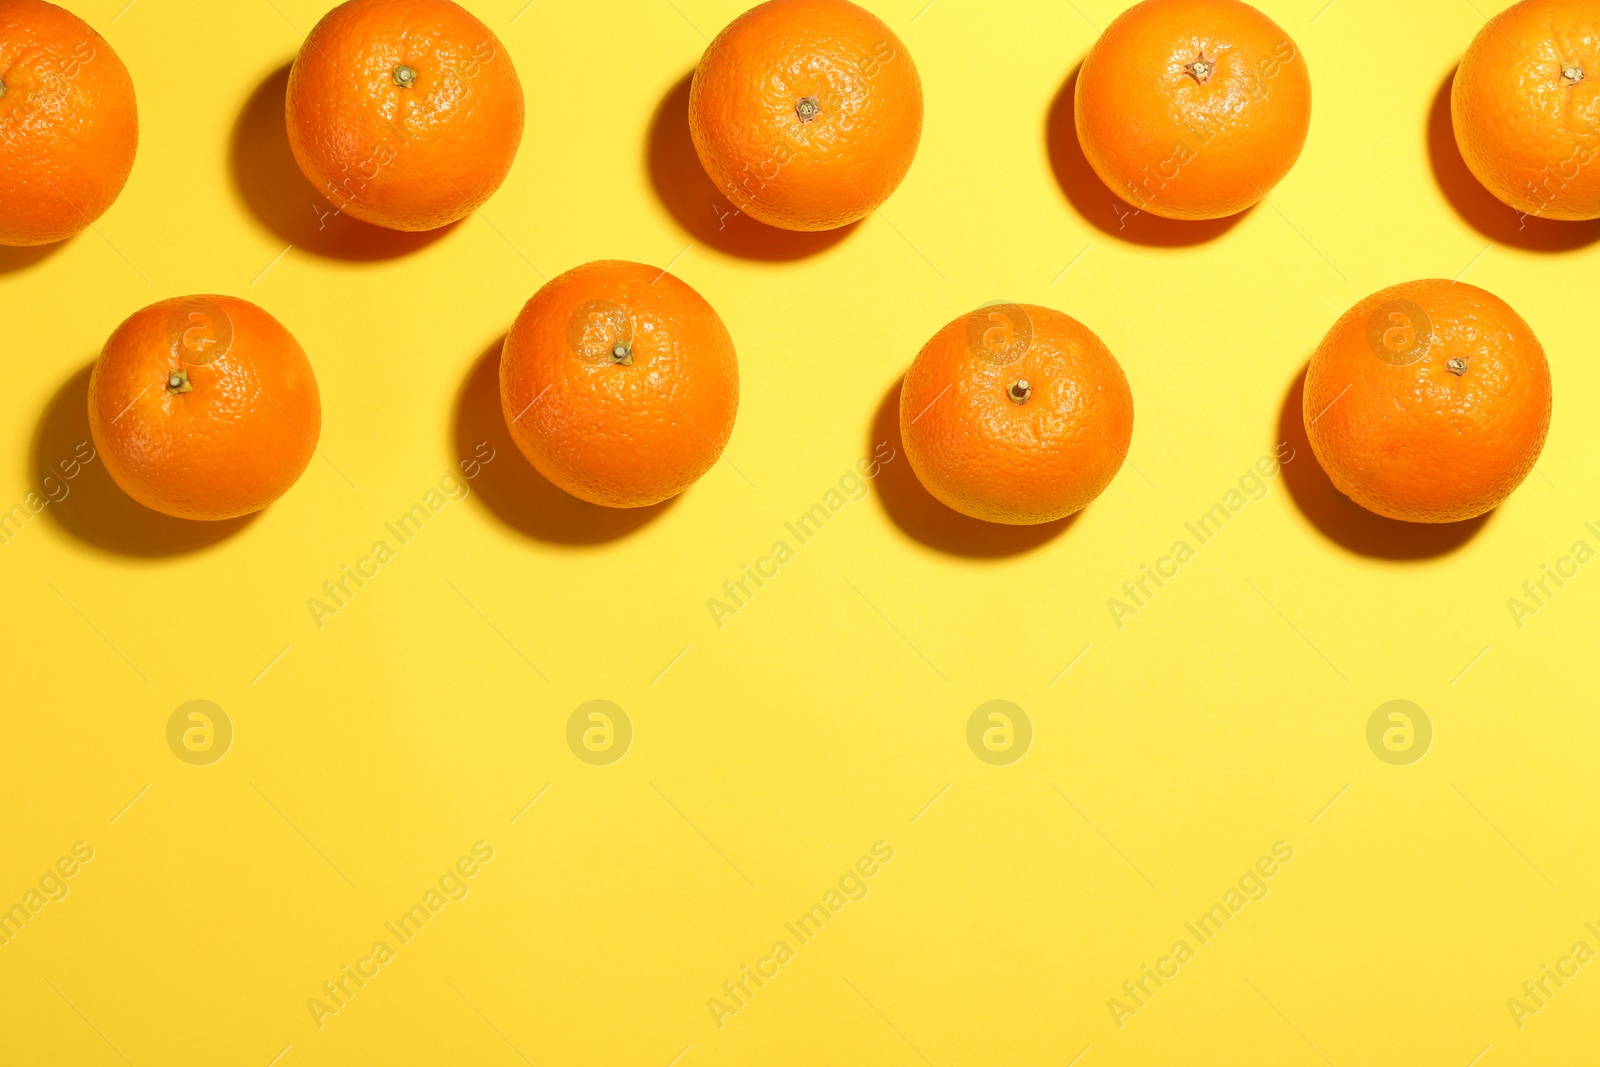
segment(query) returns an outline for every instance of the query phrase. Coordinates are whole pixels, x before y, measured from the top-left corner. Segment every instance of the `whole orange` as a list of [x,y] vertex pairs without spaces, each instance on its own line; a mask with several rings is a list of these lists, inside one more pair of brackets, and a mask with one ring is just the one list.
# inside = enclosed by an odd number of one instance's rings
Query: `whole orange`
[[1238,213],[1257,203],[1287,174],[1299,156],[1307,135],[1311,108],[1310,74],[1293,40],[1269,18],[1241,0],[1146,0],[1124,11],[1101,35],[1083,62],[1075,89],[1075,122],[1084,154],[1105,185],[1133,207],[1167,218],[1190,220],[1219,218]]
[[89,421],[94,443],[114,481],[136,501],[159,512],[183,519],[222,520],[257,511],[278,498],[296,482],[314,453],[321,426],[320,397],[311,366],[296,339],[269,314],[252,303],[230,296],[194,296],[164,300],[136,312],[115,330],[92,369],[88,395]]
[[1456,139],[1463,159],[1480,182],[1501,201],[1526,214],[1561,220],[1600,218],[1600,167],[1592,166],[1600,152],[1600,14],[1593,0],[1524,0],[1492,18],[1475,37],[1456,72],[1451,91],[1451,111]]
[[1385,517],[1414,522],[1443,523],[1475,518],[1501,504],[1532,470],[1546,439],[1552,408],[1551,382],[1544,352],[1528,325],[1503,300],[1475,286],[1441,280],[1421,280],[1393,286],[1363,299],[1340,318],[1317,348],[1305,374],[1303,415],[1311,447],[1336,488],[1363,507]]
[[509,55],[493,32],[452,0],[349,0],[327,13],[307,37],[291,69],[286,102],[287,127],[292,154],[312,184],[335,206],[357,219],[396,230],[423,231],[450,224],[476,211],[502,185],[515,157],[523,132],[524,106],[521,86]]
[[42,0],[0,0],[0,245],[25,246],[58,242],[83,230],[104,213],[119,195],[132,169],[139,137],[133,83],[124,65],[108,43],[76,15]]
[[940,330],[919,352],[905,378],[900,403],[900,432],[912,467],[931,494],[956,511],[991,522],[1022,525],[1050,522],[1080,511],[1109,485],[1125,458],[1132,432],[1133,406],[1128,380],[1110,351],[1090,329],[1057,310],[1030,305],[993,304],[957,319]]
[[690,96],[689,130],[703,167],[735,207],[760,222],[789,230],[814,231],[838,228],[865,217],[887,200],[908,173],[920,139],[924,103],[919,75],[906,48],[882,20],[847,0],[769,0],[731,22],[708,47],[694,74]]
[[681,493],[715,464],[732,433],[738,402],[738,369],[732,340],[717,313],[695,290],[665,271],[632,262],[600,261],[577,267],[548,282],[523,307],[506,339],[499,366],[502,409],[513,439],[532,465],[555,486],[590,503],[622,508],[653,505]]

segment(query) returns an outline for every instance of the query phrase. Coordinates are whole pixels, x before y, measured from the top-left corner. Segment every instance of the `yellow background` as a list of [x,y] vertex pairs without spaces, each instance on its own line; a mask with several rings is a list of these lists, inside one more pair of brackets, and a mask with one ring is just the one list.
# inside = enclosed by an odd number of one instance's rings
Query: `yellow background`
[[[46,253],[0,252],[7,387],[0,391],[0,507],[22,500],[85,434],[83,372],[118,321],[157,298],[229,292],[263,304],[304,343],[322,387],[322,453],[291,492],[255,520],[214,530],[161,521],[121,499],[97,462],[0,550],[6,680],[0,904],[10,905],[80,839],[96,854],[0,954],[0,1059],[9,1064],[785,1064],[1553,1064],[1593,1054],[1600,965],[1592,963],[1518,1029],[1505,1002],[1600,923],[1592,634],[1600,615],[1600,569],[1586,568],[1518,629],[1506,603],[1598,520],[1595,225],[1519,228],[1462,177],[1438,109],[1440,90],[1493,0],[1263,0],[1309,61],[1316,103],[1304,156],[1265,204],[1226,227],[1118,226],[1111,198],[1050,127],[1065,81],[1121,0],[870,0],[914,56],[926,88],[926,131],[911,175],[882,211],[839,239],[768,240],[718,216],[684,146],[682,80],[739,0],[470,0],[515,60],[528,100],[527,134],[508,182],[480,213],[434,239],[371,239],[318,216],[286,159],[279,113],[284,72],[323,0],[75,0],[133,72],[143,133],[132,180],[96,229]],[[1334,497],[1306,449],[1119,630],[1106,605],[1295,425],[1295,376],[1336,315],[1376,288],[1425,276],[1470,280],[1510,301],[1546,344],[1556,389],[1554,422],[1537,474],[1471,535],[1393,527]],[[996,298],[1053,305],[1094,328],[1127,369],[1138,413],[1129,462],[1104,496],[1063,529],[986,531],[927,504],[901,456],[719,630],[705,604],[885,437],[885,400],[922,342],[956,315]],[[544,277],[607,256],[670,267],[718,308],[739,347],[743,401],[726,460],[675,503],[646,515],[603,515],[540,488],[497,424],[487,355]],[[469,888],[319,1029],[306,1005],[480,839],[496,850]],[[1295,849],[1270,886],[1119,1030],[1106,1006],[1279,840]],[[497,458],[320,630],[305,604],[483,440]],[[880,839],[895,859],[720,1030],[706,1006]],[[623,706],[636,734],[620,763],[586,766],[566,745],[568,715],[592,698]],[[1436,735],[1420,763],[1390,767],[1367,748],[1367,717],[1392,698],[1425,708]],[[237,734],[220,763],[189,767],[165,743],[168,716],[194,698],[223,707]],[[991,767],[966,746],[967,717],[991,698],[1025,708],[1035,737],[1020,763]]]

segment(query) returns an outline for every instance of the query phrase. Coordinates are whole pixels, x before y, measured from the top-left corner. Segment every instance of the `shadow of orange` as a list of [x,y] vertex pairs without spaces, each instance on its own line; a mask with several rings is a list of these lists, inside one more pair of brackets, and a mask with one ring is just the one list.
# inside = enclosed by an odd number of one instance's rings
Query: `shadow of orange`
[[420,250],[453,230],[459,223],[420,233],[397,231],[371,225],[337,211],[303,174],[291,153],[285,121],[285,100],[291,63],[287,63],[270,74],[250,95],[235,125],[229,149],[234,183],[248,209],[281,240],[318,255],[350,261],[370,261],[399,257]]
[[858,222],[831,231],[799,232],[769,227],[736,210],[703,169],[691,139],[688,117],[692,71],[673,85],[658,107],[650,127],[647,154],[648,173],[660,201],[694,240],[730,255],[757,261],[780,261],[800,259],[827,250],[855,231]]
[[1137,244],[1156,247],[1184,247],[1208,242],[1225,234],[1253,211],[1254,207],[1223,219],[1190,221],[1169,219],[1133,208],[1111,191],[1100,179],[1085,156],[1076,131],[1074,111],[1074,97],[1081,61],[1071,72],[1051,104],[1046,121],[1046,140],[1051,164],[1057,180],[1071,204],[1083,218],[1108,235]]
[[502,409],[499,386],[499,362],[504,340],[503,336],[488,347],[474,363],[460,392],[454,423],[454,447],[460,461],[480,464],[479,474],[469,482],[474,496],[503,523],[527,536],[555,544],[592,545],[623,539],[658,518],[677,501],[678,497],[644,508],[606,508],[578,499],[550,483],[525,458],[511,437]]
[[[56,498],[43,509],[47,518],[73,536],[100,549],[125,556],[152,558],[192,553],[236,535],[261,513],[215,522],[179,519],[151,510],[131,498],[114,482],[98,452],[92,461],[79,464],[72,462],[93,446],[88,419],[88,387],[93,361],[68,378],[42,412],[34,437],[30,464],[39,498]],[[76,477],[66,476],[75,465]]]
[[19,247],[0,245],[0,275],[24,271],[47,258],[52,256],[67,246],[74,238],[68,238],[49,244]]
[[1370,557],[1393,560],[1422,560],[1446,555],[1460,549],[1482,529],[1492,513],[1456,523],[1410,523],[1387,518],[1366,510],[1338,491],[1316,459],[1306,434],[1303,410],[1303,394],[1306,370],[1303,365],[1291,384],[1280,412],[1277,440],[1287,442],[1293,450],[1293,459],[1282,464],[1283,476],[1290,495],[1298,508],[1326,537],[1350,551]]
[[1460,154],[1455,137],[1450,101],[1455,69],[1445,77],[1433,100],[1429,114],[1427,135],[1432,170],[1441,190],[1457,212],[1486,238],[1511,246],[1536,251],[1562,251],[1584,247],[1600,238],[1600,220],[1582,221],[1564,221],[1527,216],[1500,201],[1477,180]]
[[900,432],[900,400],[902,379],[896,379],[875,413],[866,448],[871,455],[882,441],[894,448],[894,460],[883,465],[875,482],[878,498],[891,520],[910,537],[927,546],[954,555],[977,559],[1009,557],[1031,551],[1057,538],[1075,523],[1081,512],[1050,523],[1022,526],[992,523],[976,519],[950,509],[925,489],[906,455]]

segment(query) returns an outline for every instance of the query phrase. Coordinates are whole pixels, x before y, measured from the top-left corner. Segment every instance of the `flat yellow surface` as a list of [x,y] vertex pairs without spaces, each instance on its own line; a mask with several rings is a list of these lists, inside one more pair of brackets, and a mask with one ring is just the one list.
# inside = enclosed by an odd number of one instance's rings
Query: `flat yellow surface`
[[[472,0],[517,64],[528,100],[527,136],[508,182],[480,213],[436,238],[373,241],[319,215],[285,152],[280,111],[285,69],[326,0],[75,0],[133,72],[143,133],[131,183],[95,229],[45,254],[0,252],[6,387],[0,391],[0,506],[53,497],[0,544],[7,706],[0,772],[0,902],[29,916],[0,948],[0,1060],[7,1064],[935,1064],[1558,1064],[1593,1056],[1600,992],[1594,660],[1600,581],[1585,565],[1519,620],[1507,604],[1600,527],[1595,226],[1519,228],[1464,177],[1439,112],[1440,89],[1494,0],[1263,0],[1308,57],[1316,101],[1306,152],[1265,204],[1230,225],[1183,229],[1119,217],[1060,129],[1066,80],[1121,0],[870,0],[914,56],[926,88],[926,132],[911,175],[882,211],[839,239],[769,241],[719,213],[685,140],[683,79],[741,0]],[[1365,516],[1333,494],[1297,433],[1297,373],[1337,314],[1378,287],[1457,275],[1510,301],[1547,346],[1557,401],[1539,471],[1488,520],[1464,532],[1404,529]],[[598,257],[667,265],[717,307],[739,347],[743,401],[726,460],[672,505],[644,515],[600,513],[540,486],[506,437],[493,394],[493,355],[514,314],[546,277]],[[216,529],[160,520],[122,499],[98,462],[58,469],[87,437],[84,370],[119,320],[157,298],[229,292],[262,304],[298,336],[317,370],[325,415],[319,456],[293,491],[252,521]],[[1105,495],[1064,528],[1016,532],[962,522],[920,497],[885,407],[919,345],[955,316],[997,298],[1057,306],[1099,332],[1128,372],[1138,411],[1130,459]],[[195,699],[220,707],[234,734],[224,759],[192,766],[167,743],[174,710]],[[1433,735],[1424,759],[1394,766],[1408,752],[1368,747],[1368,719],[1391,699],[1420,706]],[[969,718],[989,700],[1012,701],[1013,749],[1032,732],[1024,758],[999,766],[968,747]],[[1195,557],[1120,620],[1107,604],[1182,539]],[[331,615],[307,605],[382,540],[395,555]],[[707,605],[781,541],[794,556],[718,621]],[[619,705],[608,752],[600,720],[568,721],[592,699]],[[1203,545],[1185,526],[1220,502],[1231,516]],[[785,524],[831,501],[828,523],[804,543]],[[386,526],[420,503],[429,521],[404,542]],[[881,446],[897,450],[870,484],[848,477]],[[416,904],[427,921],[403,939],[392,927]],[[791,929],[818,904],[823,926]]]

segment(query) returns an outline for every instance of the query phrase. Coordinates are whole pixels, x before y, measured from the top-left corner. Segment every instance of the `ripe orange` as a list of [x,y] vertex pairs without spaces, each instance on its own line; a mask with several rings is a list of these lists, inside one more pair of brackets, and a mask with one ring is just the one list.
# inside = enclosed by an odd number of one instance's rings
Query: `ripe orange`
[[886,201],[909,171],[920,139],[923,111],[921,82],[906,47],[880,19],[847,0],[768,0],[731,22],[708,47],[694,74],[690,97],[689,126],[697,154],[710,177],[736,207],[762,223],[789,230],[814,231],[838,228],[865,217]]
[[134,89],[128,71],[107,42],[76,15],[42,0],[0,0],[0,245],[26,246],[58,242],[83,230],[106,211],[120,193],[133,167],[139,137]]
[[308,180],[337,207],[360,220],[397,230],[420,231],[441,227],[473,213],[500,187],[514,160],[523,132],[524,107],[521,86],[509,55],[494,34],[480,21],[451,0],[349,0],[328,13],[311,31],[294,63],[289,80],[286,115],[291,151]]
[[995,523],[1030,525],[1059,519],[1081,510],[1105,489],[1120,468],[1131,439],[1134,406],[1122,368],[1099,338],[1085,326],[1061,312],[1032,305],[994,304],[957,319],[938,332],[916,356],[901,390],[900,427],[909,462],[931,494],[958,512]]
[[1471,43],[1454,78],[1451,94],[1452,121],[1460,153],[1475,177],[1501,201],[1526,214],[1566,221],[1600,218],[1600,167],[1591,166],[1600,154],[1600,22],[1593,0],[1524,0],[1492,18]]
[[620,508],[649,506],[681,493],[715,464],[731,435],[738,403],[738,371],[733,343],[719,316],[695,290],[665,271],[631,262],[600,261],[574,268],[545,284],[522,309],[506,339],[500,363],[501,406],[514,442],[538,471],[554,485],[590,503]]
[[321,412],[317,383],[303,349],[283,326],[255,304],[230,296],[192,296],[161,301],[135,313],[116,329],[92,369],[88,397],[89,419],[93,441],[115,483],[141,504],[176,518],[211,520],[234,518],[266,507],[294,484],[312,458],[320,432]]
[[1544,352],[1528,325],[1501,299],[1475,286],[1441,280],[1422,280],[1391,286],[1360,301],[1340,318],[1313,354],[1305,377],[1303,414],[1311,447],[1335,486],[1362,507],[1391,519],[1442,524],[1473,518],[1499,506],[1528,475],[1542,450],[1551,418],[1551,384]]
[[1104,32],[1085,58],[1076,84],[1075,117],[1081,145],[1091,166],[1109,188],[1134,207],[1167,218],[1192,220],[1222,218],[1254,206],[1286,175],[1299,156],[1309,128],[1311,97],[1308,70],[1293,40],[1264,14],[1239,0],[1145,0],[1123,12]]

